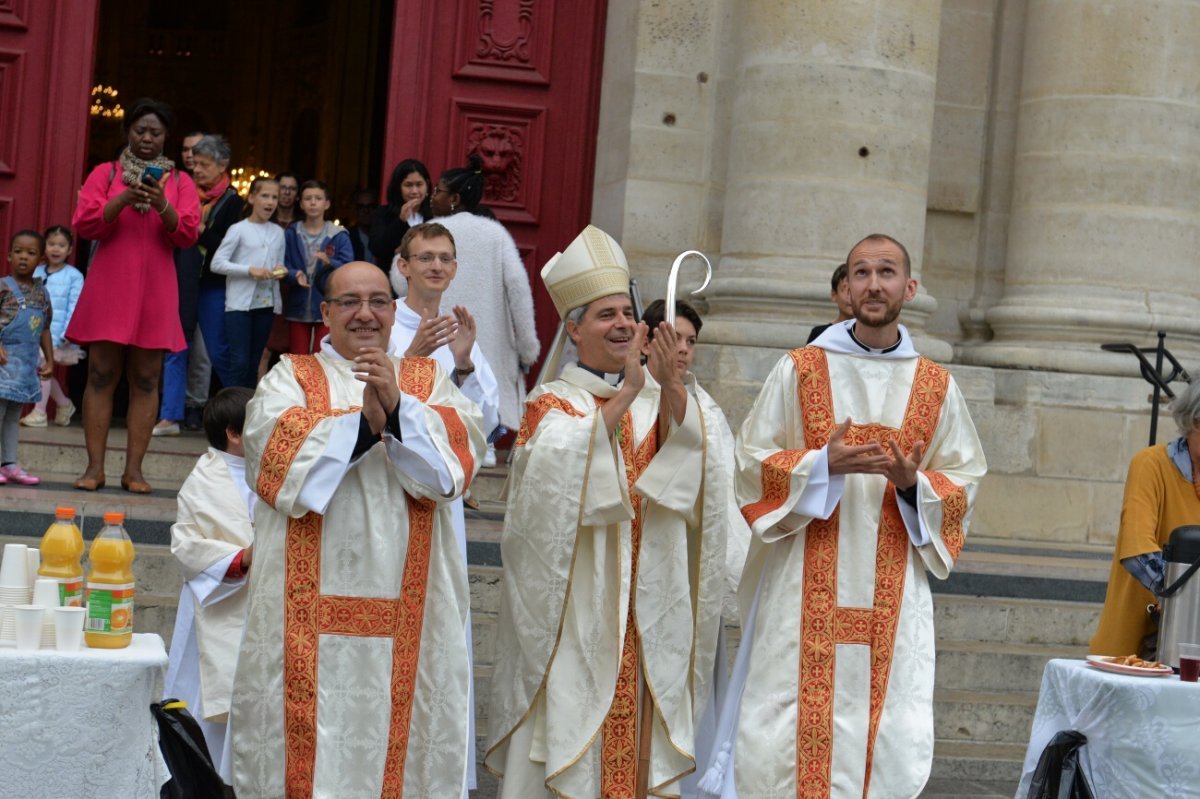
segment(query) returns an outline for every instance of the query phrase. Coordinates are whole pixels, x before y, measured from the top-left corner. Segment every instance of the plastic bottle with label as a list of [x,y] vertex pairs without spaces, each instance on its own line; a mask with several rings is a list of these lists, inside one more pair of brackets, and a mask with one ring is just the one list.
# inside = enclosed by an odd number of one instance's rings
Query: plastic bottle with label
[[124,648],[132,641],[135,585],[131,566],[135,556],[133,544],[123,526],[124,514],[117,512],[104,513],[104,527],[93,541],[89,552],[90,568],[87,578],[87,616],[85,624],[85,642],[91,648]]
[[58,582],[59,600],[62,606],[83,607],[83,571],[81,565],[84,543],[80,529],[75,523],[75,508],[60,506],[55,509],[55,520],[43,536],[40,547],[40,566],[37,573],[39,577],[54,579]]

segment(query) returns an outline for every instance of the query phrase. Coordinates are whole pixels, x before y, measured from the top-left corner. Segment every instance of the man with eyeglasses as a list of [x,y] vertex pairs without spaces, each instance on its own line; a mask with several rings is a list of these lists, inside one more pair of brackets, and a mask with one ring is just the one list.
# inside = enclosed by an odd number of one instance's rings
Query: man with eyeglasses
[[[399,294],[406,283],[406,291],[396,309],[396,317],[390,338],[393,351],[408,357],[428,357],[436,360],[465,395],[480,407],[484,421],[484,430],[494,430],[499,424],[499,388],[491,368],[477,342],[475,320],[464,306],[454,306],[449,313],[442,313],[442,295],[456,276],[457,266],[455,241],[449,230],[433,221],[410,227],[403,237],[391,274],[393,286]],[[465,564],[466,544],[464,503],[472,503],[468,495],[451,502],[452,523]],[[476,788],[475,762],[469,761],[469,788]],[[470,618],[467,620],[467,652],[472,651]],[[474,718],[472,713],[471,740],[474,740]]]
[[401,358],[388,345],[396,311],[386,277],[375,265],[352,261],[331,273],[321,314],[330,331],[317,355],[287,356],[261,381],[247,411],[245,430],[247,480],[265,504],[257,510],[255,572],[231,711],[234,785],[239,797],[395,795],[465,797],[467,768],[475,747],[470,735],[470,674],[465,623],[470,596],[465,565],[451,522],[451,504],[466,488],[485,449],[482,414],[431,358]]

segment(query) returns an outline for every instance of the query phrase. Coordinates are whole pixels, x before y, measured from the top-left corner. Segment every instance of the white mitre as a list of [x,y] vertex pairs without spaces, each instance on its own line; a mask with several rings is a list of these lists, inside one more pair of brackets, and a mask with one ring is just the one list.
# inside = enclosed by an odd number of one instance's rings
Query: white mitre
[[616,294],[629,294],[629,271],[626,258],[619,244],[609,235],[595,226],[588,225],[563,252],[555,254],[541,270],[541,277],[562,319],[572,310],[595,300]]

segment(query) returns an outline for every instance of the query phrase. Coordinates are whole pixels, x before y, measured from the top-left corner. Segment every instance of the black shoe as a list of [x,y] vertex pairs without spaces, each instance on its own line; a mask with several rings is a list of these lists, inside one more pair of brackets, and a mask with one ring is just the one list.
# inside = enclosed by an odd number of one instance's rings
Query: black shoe
[[183,429],[190,431],[198,431],[202,429],[202,408],[188,406],[185,411],[185,418],[183,422]]

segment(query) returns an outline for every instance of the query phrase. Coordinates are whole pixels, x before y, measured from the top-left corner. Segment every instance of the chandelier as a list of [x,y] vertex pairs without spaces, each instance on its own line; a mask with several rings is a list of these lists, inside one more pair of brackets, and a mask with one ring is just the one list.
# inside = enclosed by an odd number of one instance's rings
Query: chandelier
[[102,85],[95,85],[91,91],[91,100],[89,111],[91,116],[111,120],[122,120],[126,112],[116,99],[119,93],[114,87]]
[[240,196],[245,197],[248,195],[251,185],[256,178],[270,178],[270,173],[260,169],[256,171],[251,167],[237,167],[230,170],[230,183]]

